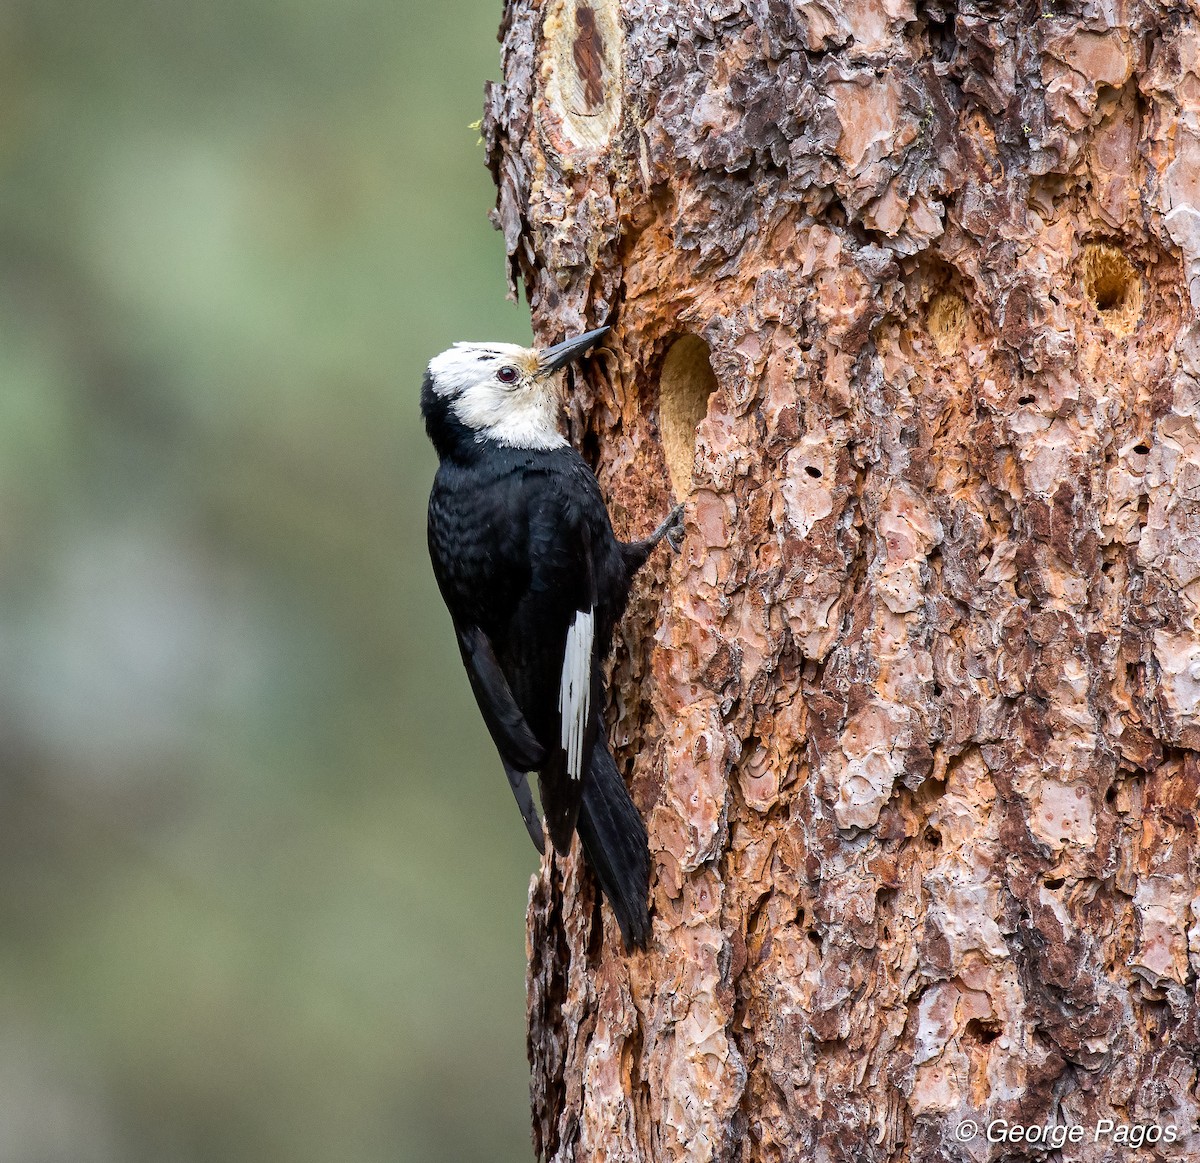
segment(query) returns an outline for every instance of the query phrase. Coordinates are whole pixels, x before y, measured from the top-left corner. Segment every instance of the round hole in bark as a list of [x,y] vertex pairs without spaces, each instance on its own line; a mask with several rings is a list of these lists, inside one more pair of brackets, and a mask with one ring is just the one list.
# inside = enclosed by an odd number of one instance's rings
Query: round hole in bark
[[984,1045],[990,1044],[999,1036],[1000,1030],[996,1023],[982,1021],[976,1017],[967,1022],[965,1029],[966,1035]]
[[1149,446],[1144,443],[1139,443],[1134,446],[1133,451],[1141,455],[1147,455],[1150,450]]
[[961,295],[951,290],[943,290],[934,296],[928,306],[926,316],[927,328],[939,353],[945,357],[959,350],[967,328],[967,303]]
[[691,490],[697,426],[706,415],[709,398],[717,385],[710,361],[708,345],[698,336],[686,335],[675,341],[668,352],[662,368],[659,387],[659,423],[665,458],[674,493],[678,497],[686,497]]
[[1127,335],[1133,331],[1141,317],[1143,305],[1143,284],[1141,275],[1120,249],[1107,243],[1090,243],[1084,247],[1082,260],[1083,288],[1090,304],[1097,310],[1105,327],[1116,334]]

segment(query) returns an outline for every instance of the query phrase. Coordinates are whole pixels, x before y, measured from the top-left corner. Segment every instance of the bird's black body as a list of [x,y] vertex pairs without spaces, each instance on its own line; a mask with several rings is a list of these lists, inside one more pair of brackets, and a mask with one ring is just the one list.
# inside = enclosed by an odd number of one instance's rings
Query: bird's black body
[[[595,477],[578,453],[566,444],[548,448],[516,448],[488,439],[464,424],[426,376],[421,407],[440,462],[429,500],[428,537],[433,570],[453,621],[471,686],[535,843],[541,849],[541,831],[524,776],[537,770],[548,831],[555,849],[565,854],[577,827],[587,855],[616,914],[627,946],[644,946],[649,930],[647,907],[649,860],[645,827],[608,751],[602,717],[601,661],[609,649],[613,630],[625,607],[632,578],[657,541],[618,542]],[[595,621],[587,670],[590,695],[582,746],[583,771],[573,778],[564,744],[561,693],[568,639],[581,612],[590,611]]]

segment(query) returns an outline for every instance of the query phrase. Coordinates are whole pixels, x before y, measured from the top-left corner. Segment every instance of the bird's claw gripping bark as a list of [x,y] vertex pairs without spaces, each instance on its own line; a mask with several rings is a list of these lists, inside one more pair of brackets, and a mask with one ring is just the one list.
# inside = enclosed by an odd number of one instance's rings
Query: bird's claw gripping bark
[[657,527],[650,539],[653,545],[665,538],[675,554],[680,552],[684,535],[683,512],[685,507],[681,504],[677,504],[671,511],[661,524]]

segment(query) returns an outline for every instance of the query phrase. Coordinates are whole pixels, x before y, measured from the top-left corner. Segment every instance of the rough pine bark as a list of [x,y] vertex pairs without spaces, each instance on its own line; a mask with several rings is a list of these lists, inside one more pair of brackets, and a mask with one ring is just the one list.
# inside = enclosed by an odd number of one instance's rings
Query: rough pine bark
[[[535,1152],[548,1161],[1045,1159],[1045,1143],[988,1142],[989,1123],[1084,1128],[1060,1156],[1073,1160],[1198,1158],[1200,674],[1200,17],[1188,6],[1127,0],[930,0],[508,0],[502,28],[504,81],[488,89],[484,129],[514,290],[525,288],[542,341],[610,322],[612,351],[572,381],[571,434],[595,467],[621,536],[643,535],[676,498],[687,501],[684,552],[652,559],[617,638],[607,719],[615,749],[651,832],[654,932],[649,952],[628,957],[579,857],[545,862],[529,910],[529,1031]],[[1134,1148],[1120,1126],[1174,1127],[1177,1141]]]

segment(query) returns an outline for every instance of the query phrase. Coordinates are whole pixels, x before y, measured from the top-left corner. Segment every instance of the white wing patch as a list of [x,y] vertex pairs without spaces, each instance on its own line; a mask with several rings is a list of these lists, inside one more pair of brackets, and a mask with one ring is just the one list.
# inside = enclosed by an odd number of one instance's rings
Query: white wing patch
[[590,710],[591,671],[594,633],[594,608],[577,612],[568,633],[560,685],[559,707],[561,718],[561,745],[566,753],[568,774],[574,779],[579,779],[582,774],[584,741]]

